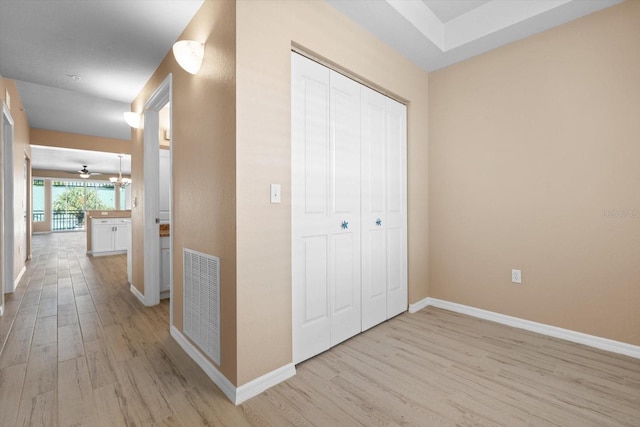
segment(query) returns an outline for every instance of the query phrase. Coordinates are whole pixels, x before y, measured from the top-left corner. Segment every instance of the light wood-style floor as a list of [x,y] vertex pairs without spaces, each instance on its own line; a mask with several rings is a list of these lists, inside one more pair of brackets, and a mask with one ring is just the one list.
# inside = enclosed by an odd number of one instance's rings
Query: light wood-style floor
[[16,292],[6,297],[6,312],[0,322],[0,425],[85,426],[270,426],[386,426],[407,425],[430,426],[640,426],[640,360],[625,357],[436,309],[402,315],[352,339],[298,366],[297,376],[235,408],[168,335],[168,303],[145,309],[127,289],[125,256],[86,258],[83,234],[69,233],[33,236],[33,258]]

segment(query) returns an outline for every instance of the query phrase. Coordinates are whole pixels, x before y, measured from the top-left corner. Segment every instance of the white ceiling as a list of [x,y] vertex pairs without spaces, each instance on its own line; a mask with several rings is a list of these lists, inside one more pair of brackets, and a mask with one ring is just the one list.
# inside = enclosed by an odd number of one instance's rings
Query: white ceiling
[[[16,80],[31,127],[129,140],[130,129],[123,120],[122,112],[129,110],[130,104],[205,0],[59,0],[51,1],[0,0],[0,76]],[[618,3],[623,0],[325,0],[339,11],[403,54],[426,71],[433,71]],[[77,170],[83,164],[93,163],[88,156],[85,162],[71,157],[63,170]],[[52,161],[54,157],[39,158],[41,152],[36,149],[32,159],[34,165]],[[95,160],[97,169],[103,163]],[[54,158],[60,162],[66,162],[64,158]]]
[[624,0],[493,0],[489,1],[471,0],[326,0],[331,5],[397,50],[426,71],[434,71],[562,24],[618,3]]
[[[46,1],[0,0],[0,76],[16,80],[30,126],[35,128],[129,140],[131,129],[124,121],[122,113],[130,110],[130,103],[140,91],[203,2],[203,0],[66,0]],[[32,164],[40,164],[38,150],[32,156]],[[53,156],[42,160],[52,162]],[[77,170],[80,166],[76,165],[70,170]],[[61,169],[54,165],[48,169]]]
[[88,170],[93,173],[99,173],[109,176],[117,176],[120,168],[120,161],[119,156],[122,156],[122,175],[130,175],[131,171],[131,156],[126,154],[119,154],[94,151],[71,149],[43,146],[31,145],[32,152],[31,165],[33,169],[53,170],[71,173],[77,173],[86,165]]
[[445,23],[455,18],[481,6],[489,2],[491,0],[448,0],[444,1],[440,0],[422,0],[425,5],[431,10],[442,23]]

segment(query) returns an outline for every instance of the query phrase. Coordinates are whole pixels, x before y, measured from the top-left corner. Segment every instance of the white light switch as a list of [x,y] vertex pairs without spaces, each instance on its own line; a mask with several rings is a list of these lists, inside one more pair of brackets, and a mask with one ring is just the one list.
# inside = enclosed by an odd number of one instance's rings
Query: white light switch
[[270,188],[271,190],[271,203],[281,203],[281,185],[279,184],[271,184]]

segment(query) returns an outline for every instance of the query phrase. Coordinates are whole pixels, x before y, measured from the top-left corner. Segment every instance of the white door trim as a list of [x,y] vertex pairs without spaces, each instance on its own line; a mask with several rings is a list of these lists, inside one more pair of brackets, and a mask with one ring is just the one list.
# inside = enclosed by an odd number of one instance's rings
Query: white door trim
[[[171,102],[172,96],[172,75],[169,74],[147,101],[144,108],[144,133],[143,156],[144,170],[143,175],[144,185],[143,212],[144,222],[144,286],[145,306],[151,306],[159,304],[160,298],[160,248],[159,225],[155,222],[158,217],[159,202],[159,112],[166,104]],[[172,267],[170,264],[170,324],[173,325],[173,292]],[[173,232],[170,236],[171,248],[173,245]],[[173,230],[172,219],[170,219],[170,230]],[[170,123],[172,128],[172,119],[170,113]],[[172,194],[172,187],[169,193]]]
[[14,200],[13,151],[14,123],[9,110],[3,102],[2,109],[1,131],[2,137],[1,155],[2,159],[1,167],[2,171],[2,238],[2,271],[3,293],[10,293],[15,290],[14,277],[14,261],[15,255],[14,234]]

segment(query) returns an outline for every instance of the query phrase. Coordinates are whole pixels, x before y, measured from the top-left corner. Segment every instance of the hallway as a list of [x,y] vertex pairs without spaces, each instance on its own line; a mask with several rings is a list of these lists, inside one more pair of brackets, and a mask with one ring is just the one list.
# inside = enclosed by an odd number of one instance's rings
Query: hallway
[[229,401],[168,334],[169,304],[165,301],[156,307],[144,308],[130,292],[126,277],[126,256],[86,257],[84,233],[55,233],[33,237],[33,258],[14,295],[6,295],[6,313],[0,320],[0,394],[0,426],[216,426],[310,426],[395,425],[440,426],[479,425],[530,426],[534,425],[591,426],[611,425],[636,426],[640,415],[640,360],[433,308],[426,308],[415,314],[402,314],[297,366],[297,375],[236,407]]
[[33,239],[32,259],[15,293],[5,296],[6,312],[0,320],[0,345],[5,344],[0,357],[0,426],[25,425],[61,426],[134,425],[193,425],[203,424],[205,419],[217,425],[239,425],[248,423],[241,419],[243,411],[232,404],[169,336],[169,304],[166,300],[157,307],[144,308],[130,292],[127,281],[125,256],[89,257],[85,255],[85,233],[36,234]]

